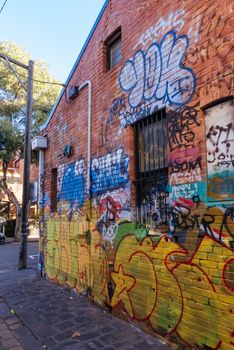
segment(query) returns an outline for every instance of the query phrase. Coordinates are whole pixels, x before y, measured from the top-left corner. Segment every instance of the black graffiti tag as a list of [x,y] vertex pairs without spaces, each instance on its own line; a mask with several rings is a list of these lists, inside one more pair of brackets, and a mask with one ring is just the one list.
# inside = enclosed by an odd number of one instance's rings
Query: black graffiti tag
[[168,138],[170,151],[175,151],[173,150],[179,149],[183,147],[187,148],[188,147],[194,147],[194,142],[195,134],[192,128],[194,126],[200,126],[200,124],[197,120],[198,113],[195,108],[186,106],[175,111],[171,111],[167,114],[168,122]]
[[[208,153],[209,158],[208,159],[208,163],[213,163],[217,161],[218,161],[218,165],[224,165],[223,162],[228,160],[232,165],[234,160],[234,155],[230,154],[231,144],[234,140],[230,135],[232,128],[233,130],[233,125],[234,124],[230,123],[225,127],[218,125],[214,126],[212,125],[209,130],[206,136],[212,147],[212,148]],[[226,146],[224,150],[222,147],[222,144]]]

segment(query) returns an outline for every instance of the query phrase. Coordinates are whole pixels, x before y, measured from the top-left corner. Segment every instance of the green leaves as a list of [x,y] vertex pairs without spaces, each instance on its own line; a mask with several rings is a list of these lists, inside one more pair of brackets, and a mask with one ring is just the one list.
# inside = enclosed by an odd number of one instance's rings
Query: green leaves
[[[9,68],[7,61],[0,59],[0,118],[7,118],[17,124],[22,131],[23,127],[24,117],[24,111],[26,103],[26,93],[11,68]],[[35,134],[38,130],[40,125],[44,123],[54,104],[61,89],[61,86],[46,84],[35,81],[37,80],[55,83],[59,83],[50,74],[46,63],[37,59],[34,63],[34,70],[33,97],[34,101],[33,108],[32,133]],[[21,62],[27,65],[28,61],[31,57],[23,48],[12,42],[8,42],[0,41],[0,53],[4,54]],[[27,70],[13,64],[10,65],[27,88]]]
[[23,144],[23,139],[17,127],[8,120],[2,119],[0,119],[0,158],[3,162],[3,163],[7,164],[15,157],[18,152],[19,155],[22,150]]

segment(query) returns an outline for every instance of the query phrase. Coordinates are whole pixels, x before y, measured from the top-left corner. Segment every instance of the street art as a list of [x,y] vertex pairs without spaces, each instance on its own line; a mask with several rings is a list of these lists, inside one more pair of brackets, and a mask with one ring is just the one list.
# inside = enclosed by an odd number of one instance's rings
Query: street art
[[[205,235],[191,258],[187,256],[187,250],[180,247],[175,243],[169,242],[162,236],[155,245],[150,237],[146,237],[140,242],[132,235],[127,235],[121,241],[117,249],[114,265],[114,269],[110,274],[115,284],[115,288],[111,302],[113,308],[120,307],[132,319],[142,322],[147,322],[154,331],[164,336],[176,334],[190,347],[198,345],[212,349],[229,349],[233,343],[233,313],[232,306],[234,302],[233,287],[230,277],[233,272],[233,251],[210,237]],[[224,253],[218,262],[211,257],[216,250]],[[184,261],[178,263],[176,257],[184,257]],[[227,304],[223,304],[224,299]],[[227,305],[226,309],[222,305]]]
[[96,225],[97,229],[103,236],[104,240],[113,241],[116,236],[119,226],[122,222],[131,221],[130,204],[130,185],[124,189],[120,189],[103,194],[100,198],[95,199],[93,202],[94,207],[99,211],[101,216],[98,220]]
[[208,194],[211,200],[228,200],[234,199],[234,184],[233,180],[234,172],[234,121],[233,117],[234,113],[234,106],[232,100],[230,100],[210,108],[206,112],[206,129],[207,133],[206,135],[207,157],[208,181]]
[[142,196],[142,202],[141,206],[137,210],[137,221],[144,225],[153,235],[157,233],[161,235],[166,229],[167,231],[167,226],[169,206],[169,195],[166,187],[167,181],[167,177],[164,182],[160,182],[152,184],[151,183],[143,185]]
[[[189,38],[193,45],[192,47],[188,49],[188,53],[186,58],[191,55],[191,62],[189,58],[189,63],[194,63],[195,53],[199,40],[200,36],[207,37],[209,38],[201,47],[199,51],[200,52],[204,51],[205,49],[209,50],[209,46],[213,45],[215,41],[220,37],[222,32],[225,28],[226,24],[222,19],[222,16],[217,8],[211,10],[207,6],[201,13],[196,16],[196,21],[191,23],[190,24],[187,34]],[[160,38],[166,32],[170,29],[177,30],[175,31],[179,32],[183,29],[186,22],[184,19],[186,13],[185,9],[176,9],[175,11],[168,14],[167,18],[160,17],[156,24],[150,27],[143,33],[141,35],[135,47],[139,46],[139,45],[143,47],[152,42],[156,38]]]
[[[170,160],[168,164],[169,180],[170,185],[176,185],[191,184],[190,188],[191,190],[194,185],[194,184],[202,181],[201,173],[202,169],[202,158],[201,156],[197,156],[196,160],[191,159],[185,160],[178,160],[177,157],[170,156]],[[182,189],[182,185],[177,187],[178,188]],[[186,188],[189,189],[189,187]]]
[[98,157],[93,158],[91,164],[91,194],[96,195],[104,193],[108,190],[117,188],[125,185],[129,180],[128,165],[129,167],[129,159],[128,155],[124,154],[123,148],[120,148],[115,151],[108,153],[104,156]]
[[140,45],[144,47],[145,46],[150,43],[156,38],[160,38],[169,28],[176,28],[176,29],[179,33],[183,27],[185,22],[184,21],[183,17],[185,14],[185,10],[183,9],[178,9],[173,12],[170,13],[167,18],[160,17],[156,24],[150,27],[142,34],[141,35],[136,46]]
[[181,198],[190,199],[200,194],[202,190],[203,184],[202,182],[188,182],[190,183],[186,183],[174,186],[169,187],[170,199],[170,201],[175,201]]
[[[48,218],[45,254],[45,266],[48,277],[63,285],[67,285],[75,289],[80,293],[87,294],[98,303],[110,305],[114,311],[120,307],[130,318],[149,325],[155,332],[165,336],[175,334],[189,346],[199,345],[221,350],[233,343],[233,315],[231,306],[234,302],[233,267],[234,256],[233,251],[222,242],[205,232],[198,243],[193,254],[182,244],[168,240],[167,235],[162,235],[156,242],[150,237],[146,236],[139,240],[127,230],[127,223],[124,235],[115,248],[114,265],[112,269],[112,256],[102,243],[102,238],[97,229],[98,211],[92,206],[91,221],[87,222],[85,214],[90,204],[86,203],[69,221],[65,215]],[[234,225],[234,208],[226,210],[222,224],[222,230],[228,231],[228,226]],[[189,218],[179,217],[177,223],[180,230],[184,227],[195,230],[193,223],[189,222]],[[111,294],[108,287],[111,283],[113,289]],[[143,298],[144,302],[140,302],[139,298]],[[206,223],[211,221],[206,217]],[[217,253],[220,259],[217,262]]]
[[167,113],[168,127],[168,136],[169,148],[171,152],[175,150],[179,150],[185,148],[194,147],[194,143],[195,135],[194,127],[199,127],[200,123],[198,120],[198,112],[195,108],[186,106],[185,107],[178,109],[175,111],[170,111]]
[[[79,292],[87,295],[99,304],[106,305],[112,312],[138,322],[142,327],[183,344],[181,348],[227,350],[234,348],[233,306],[234,302],[234,168],[234,135],[233,104],[231,100],[209,108],[204,113],[198,109],[199,103],[188,107],[194,97],[221,96],[220,91],[232,91],[233,83],[232,66],[220,64],[216,70],[198,77],[199,84],[197,88],[194,68],[197,63],[203,63],[213,55],[225,59],[230,51],[229,45],[215,45],[226,25],[219,10],[208,8],[200,13],[185,35],[178,34],[184,26],[184,10],[178,9],[158,21],[141,35],[135,48],[136,52],[123,65],[118,78],[121,95],[113,100],[101,125],[99,137],[99,147],[105,147],[105,154],[101,156],[97,153],[91,160],[91,197],[89,201],[86,181],[87,167],[82,157],[75,163],[59,166],[58,171],[58,191],[59,209],[57,213],[49,213],[49,197],[43,201],[47,205],[46,232],[44,248],[41,261],[49,278],[63,285],[67,285]],[[164,181],[157,186],[144,184],[141,209],[135,207],[135,183],[130,181],[129,166],[129,156],[122,147],[116,148],[113,131],[115,129],[116,140],[124,128],[165,107],[168,133],[168,173],[164,174]],[[202,36],[201,44],[195,46]],[[63,138],[64,126],[59,143]]]
[[206,234],[230,247],[234,247],[234,237],[233,230],[234,226],[233,217],[233,207],[217,206],[218,205],[205,207],[204,203],[200,203],[200,197],[196,195],[191,199],[187,199],[183,197],[176,201],[174,201],[171,210],[171,220],[174,230],[172,233],[174,239],[181,244],[187,244],[186,239],[189,245],[191,243],[189,237],[195,239],[196,237],[200,239]]
[[[99,146],[101,147],[105,146],[106,150],[111,151],[116,147],[116,143],[119,134],[122,134],[123,131],[121,127],[120,129],[118,116],[119,116],[124,113],[125,113],[126,108],[124,95],[113,100],[111,105],[108,111],[108,115],[106,119],[104,118],[101,123],[100,131],[99,136]],[[112,127],[116,127],[117,130],[115,138],[111,133],[111,128],[114,128]]]
[[[133,58],[127,60],[121,70],[119,77],[119,85],[122,91],[128,94],[128,101],[130,108],[134,110],[140,106],[142,102],[149,103],[161,100],[160,107],[164,106],[168,104],[176,106],[184,106],[192,97],[195,89],[196,81],[195,76],[191,68],[185,66],[182,62],[189,44],[189,40],[187,36],[183,35],[178,35],[173,31],[169,31],[162,39],[160,43],[156,42],[149,46],[145,53],[140,49],[134,54]],[[139,120],[141,115],[131,115],[132,121]],[[130,123],[126,120],[121,119],[121,125],[124,127]]]
[[182,160],[180,161],[175,159],[173,162],[171,160],[168,165],[169,169],[169,174],[177,173],[186,171],[187,172],[191,172],[189,171],[193,170],[197,168],[201,168],[199,169],[202,170],[202,165],[201,160],[202,162],[202,157],[199,155],[196,160],[190,159],[192,160]]
[[85,187],[85,179],[84,175],[85,171],[85,162],[83,158],[81,158],[76,162],[70,164],[66,166],[63,165],[59,167],[58,172],[58,186],[59,192],[58,197],[58,201],[61,202],[63,201],[69,203],[70,207],[78,207],[82,205],[84,201]]
[[217,45],[217,41],[221,38],[224,31],[228,26],[224,18],[221,14],[218,8],[211,10],[207,8],[198,16],[197,27],[191,26],[188,32],[188,36],[192,39],[192,36],[199,38],[201,36],[204,38],[201,44],[198,43],[199,40],[194,40],[194,42],[188,49],[186,57],[186,62],[190,64],[203,63],[207,60],[213,56],[222,58],[226,58],[232,46],[227,42],[225,44],[225,49]]
[[[100,236],[95,227],[95,222],[92,221],[88,223],[86,219],[85,210],[87,210],[89,203],[87,202],[82,211],[73,212],[72,220],[68,220],[66,215],[59,215],[47,219],[47,232],[45,250],[45,267],[47,275],[50,279],[54,280],[63,285],[66,284],[72,288],[75,288],[79,293],[92,294],[95,301],[99,303],[103,302],[103,298],[108,303],[107,279],[108,263],[106,252],[100,243]],[[93,217],[97,219],[97,215],[93,213]]]

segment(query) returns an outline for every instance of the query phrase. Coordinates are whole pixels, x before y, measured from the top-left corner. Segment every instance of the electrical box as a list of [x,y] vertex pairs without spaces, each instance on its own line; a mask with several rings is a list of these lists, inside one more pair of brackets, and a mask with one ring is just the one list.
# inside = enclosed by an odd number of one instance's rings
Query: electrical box
[[39,150],[43,150],[47,148],[47,138],[42,136],[36,136],[32,141],[32,150],[34,150],[38,151]]
[[78,96],[79,92],[79,86],[73,85],[69,90],[68,94],[68,98],[71,100],[73,100]]

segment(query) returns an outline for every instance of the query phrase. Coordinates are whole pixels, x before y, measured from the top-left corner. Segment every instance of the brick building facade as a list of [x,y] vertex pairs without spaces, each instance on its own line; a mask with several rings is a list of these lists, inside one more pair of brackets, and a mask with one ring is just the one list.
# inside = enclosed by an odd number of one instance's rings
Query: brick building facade
[[42,256],[45,272],[49,278],[63,285],[67,285],[81,293],[86,293],[96,302],[111,309],[113,313],[137,322],[138,326],[184,345],[184,348],[233,349],[234,343],[234,174],[233,52],[231,46],[233,39],[233,1],[151,0],[111,0],[106,2],[81,52],[53,110],[42,130],[42,134],[48,138],[48,147],[45,153],[45,173],[40,180],[43,184],[43,199],[40,204],[45,209]]

